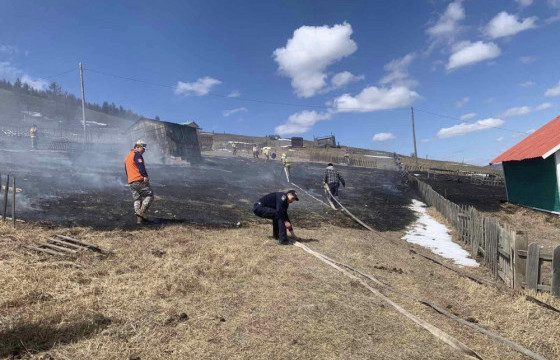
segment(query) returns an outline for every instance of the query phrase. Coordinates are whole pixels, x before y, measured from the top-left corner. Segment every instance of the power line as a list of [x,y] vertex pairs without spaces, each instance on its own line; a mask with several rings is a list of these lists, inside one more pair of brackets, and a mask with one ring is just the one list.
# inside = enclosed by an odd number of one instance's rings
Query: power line
[[[285,106],[304,108],[311,108],[325,110],[332,110],[332,107],[321,105],[300,104],[259,99],[239,97],[233,97],[222,94],[208,93],[207,96],[222,98],[240,101],[244,101],[267,104]],[[176,89],[176,85],[171,85],[158,83],[139,79],[128,77],[89,68],[84,68],[84,70],[110,77],[118,78],[119,79],[141,83],[148,85],[172,89]],[[445,118],[462,123],[469,123],[474,124],[474,122],[465,121],[458,118],[415,107],[417,111],[443,118]],[[497,126],[490,126],[487,128],[492,128],[522,134],[526,134],[526,132],[509,129]],[[356,108],[347,108],[344,110],[353,111],[359,111],[364,109]],[[407,110],[405,109],[393,109],[396,110]]]
[[51,80],[55,78],[59,77],[78,70],[79,69],[74,68],[69,70],[47,77],[43,78],[46,80]]

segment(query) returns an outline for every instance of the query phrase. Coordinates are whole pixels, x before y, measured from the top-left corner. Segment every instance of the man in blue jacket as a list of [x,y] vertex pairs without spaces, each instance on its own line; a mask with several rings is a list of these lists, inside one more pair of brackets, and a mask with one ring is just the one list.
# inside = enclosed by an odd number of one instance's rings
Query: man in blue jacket
[[297,239],[287,212],[290,203],[294,201],[300,201],[295,190],[290,190],[286,192],[274,192],[264,196],[257,201],[254,205],[253,211],[255,215],[272,220],[273,228],[273,237],[278,240],[280,244],[284,245],[289,243],[287,237],[287,230],[289,230],[293,239]]

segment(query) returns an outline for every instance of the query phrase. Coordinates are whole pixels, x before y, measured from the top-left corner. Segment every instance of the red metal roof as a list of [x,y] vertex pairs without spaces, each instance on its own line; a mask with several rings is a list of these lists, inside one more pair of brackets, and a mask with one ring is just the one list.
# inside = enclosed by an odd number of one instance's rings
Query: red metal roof
[[541,157],[546,158],[556,151],[560,145],[560,116],[559,116],[528,136],[520,142],[506,151],[489,163],[492,164],[508,161],[518,161],[528,159]]

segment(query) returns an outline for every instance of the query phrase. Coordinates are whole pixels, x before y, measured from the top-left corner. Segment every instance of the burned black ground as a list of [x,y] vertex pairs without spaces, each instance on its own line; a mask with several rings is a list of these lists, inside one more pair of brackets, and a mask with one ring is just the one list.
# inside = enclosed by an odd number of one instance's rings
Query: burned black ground
[[[135,217],[132,211],[132,200],[121,162],[100,163],[95,154],[84,154],[79,158],[69,158],[66,153],[48,152],[33,153],[30,160],[18,161],[25,154],[13,152],[10,160],[6,159],[2,168],[12,169],[23,192],[18,195],[18,217],[25,220],[38,221],[48,224],[66,226],[86,226],[98,229],[135,228]],[[156,226],[179,222],[208,226],[242,226],[250,222],[261,221],[252,214],[252,207],[259,197],[269,192],[286,190],[294,187],[288,184],[278,161],[268,162],[229,157],[205,157],[203,163],[196,165],[151,165],[149,160],[147,165],[156,199],[150,211],[152,224]],[[404,229],[415,217],[407,207],[414,195],[408,187],[401,184],[399,172],[386,170],[340,167],[340,171],[347,181],[347,188],[341,188],[341,201],[351,211],[369,225],[381,231]],[[299,227],[312,228],[325,221],[343,227],[360,227],[348,217],[325,206],[300,191],[300,201],[289,207],[293,222]],[[322,184],[324,164],[294,163],[292,167],[292,181],[316,197],[324,199]]]
[[479,211],[490,212],[497,212],[501,209],[500,204],[507,199],[505,187],[501,186],[477,185],[471,183],[469,177],[463,176],[440,174],[435,174],[431,173],[428,179],[428,174],[424,172],[417,172],[418,178],[432,186],[432,188],[440,194],[446,196],[451,201],[457,204],[473,206]]

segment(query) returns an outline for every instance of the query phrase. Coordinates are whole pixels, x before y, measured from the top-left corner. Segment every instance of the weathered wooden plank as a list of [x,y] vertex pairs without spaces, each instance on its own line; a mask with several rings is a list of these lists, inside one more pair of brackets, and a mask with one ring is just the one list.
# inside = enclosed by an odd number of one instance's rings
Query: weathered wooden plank
[[540,247],[535,243],[531,243],[528,248],[527,260],[526,267],[526,277],[527,289],[530,290],[537,291],[539,281],[540,263],[539,259]]
[[96,245],[87,243],[87,242],[77,240],[73,238],[59,234],[56,234],[56,236],[60,238],[74,243],[80,245],[84,246],[96,251],[101,252],[102,252],[101,248],[100,248]]
[[12,191],[12,208],[11,206],[12,212],[12,221],[14,229],[16,226],[16,181],[14,176],[12,179],[12,186],[13,184]]
[[[553,261],[553,254],[548,254],[546,253],[542,254],[542,252],[539,256],[540,260],[549,262]],[[527,251],[521,250],[518,251],[518,256],[525,258],[527,257]]]
[[57,252],[52,250],[41,248],[34,247],[25,245],[23,245],[23,247],[28,249],[31,250],[57,256],[67,256],[67,254]]
[[51,238],[47,238],[49,243],[52,243],[56,245],[67,247],[77,250],[83,250],[88,248],[84,247],[68,242]]
[[558,297],[560,297],[560,246],[558,246],[553,250],[552,271],[551,292],[553,296]]
[[45,248],[44,247],[59,251],[66,252],[72,254],[76,254],[77,252],[78,251],[74,250],[48,243],[45,243],[40,245],[41,248]]
[[516,232],[514,240],[514,255],[513,259],[514,263],[514,288],[519,289],[522,287],[522,283],[526,281],[526,258],[521,257],[520,253],[524,251],[526,252],[528,239],[526,234],[522,232]]

